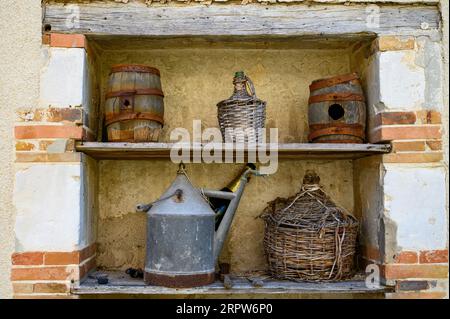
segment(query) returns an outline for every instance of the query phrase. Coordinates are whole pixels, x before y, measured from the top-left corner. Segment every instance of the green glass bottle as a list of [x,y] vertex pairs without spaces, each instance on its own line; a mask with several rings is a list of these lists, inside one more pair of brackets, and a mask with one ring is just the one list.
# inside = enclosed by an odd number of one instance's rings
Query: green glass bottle
[[[212,208],[216,214],[216,222],[215,227],[217,231],[220,224],[229,205],[230,201],[225,199],[217,198],[209,198],[210,204]],[[226,192],[236,192],[240,186],[242,182],[242,177],[252,170],[256,170],[256,166],[252,163],[248,163],[239,175],[231,182],[225,187],[220,190]]]

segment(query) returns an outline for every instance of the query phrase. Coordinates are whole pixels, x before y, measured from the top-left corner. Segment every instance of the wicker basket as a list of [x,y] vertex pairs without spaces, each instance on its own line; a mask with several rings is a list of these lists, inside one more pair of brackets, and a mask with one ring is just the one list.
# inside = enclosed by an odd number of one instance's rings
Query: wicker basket
[[335,281],[351,278],[354,274],[354,259],[358,229],[358,223],[356,219],[342,208],[335,205],[322,189],[319,184],[320,178],[313,172],[307,172],[300,192],[294,196],[287,199],[278,198],[270,203],[261,216],[265,222],[264,248],[269,267],[270,274],[275,278],[302,281]]
[[[222,101],[217,104],[218,110],[218,120],[224,142],[253,143],[262,143],[264,138],[262,130],[265,126],[266,110],[266,102],[259,100],[256,95],[252,81],[242,72],[236,72],[233,82],[235,88],[234,93],[229,99]],[[247,87],[250,90],[249,94]]]

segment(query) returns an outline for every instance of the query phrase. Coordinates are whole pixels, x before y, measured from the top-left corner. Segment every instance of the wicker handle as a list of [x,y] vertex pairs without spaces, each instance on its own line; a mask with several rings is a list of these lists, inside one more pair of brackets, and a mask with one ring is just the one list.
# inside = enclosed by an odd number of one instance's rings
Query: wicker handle
[[256,98],[256,94],[253,82],[251,80],[248,76],[245,76],[246,82],[248,87],[250,91],[250,95],[254,98]]

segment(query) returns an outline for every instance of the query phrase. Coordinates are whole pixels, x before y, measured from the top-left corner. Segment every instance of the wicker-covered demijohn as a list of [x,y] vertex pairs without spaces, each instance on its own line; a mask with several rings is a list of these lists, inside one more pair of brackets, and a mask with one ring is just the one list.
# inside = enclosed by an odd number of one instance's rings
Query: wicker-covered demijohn
[[319,184],[320,179],[313,171],[308,171],[304,177],[303,184],[299,193],[287,199],[278,198],[271,202],[261,216],[265,222],[264,248],[269,267],[270,274],[276,278],[303,281],[335,281],[351,278],[354,274],[354,259],[358,229],[358,221],[343,208],[337,206],[327,195]]
[[264,138],[262,130],[265,126],[266,110],[266,102],[257,98],[252,81],[241,71],[236,73],[233,80],[234,88],[234,93],[229,99],[222,101],[217,104],[218,110],[218,120],[224,142],[253,143],[262,143]]

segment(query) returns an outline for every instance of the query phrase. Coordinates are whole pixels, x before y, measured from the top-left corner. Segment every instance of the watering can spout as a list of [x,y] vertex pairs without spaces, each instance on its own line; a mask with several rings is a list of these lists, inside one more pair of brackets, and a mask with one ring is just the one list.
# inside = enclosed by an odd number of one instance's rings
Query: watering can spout
[[254,170],[247,170],[241,177],[241,182],[237,190],[234,193],[218,192],[215,193],[223,193],[223,198],[228,197],[230,198],[230,203],[218,228],[215,233],[214,240],[214,260],[217,264],[219,256],[224,244],[227,235],[233,220],[235,214],[242,196],[250,174],[259,174]]

